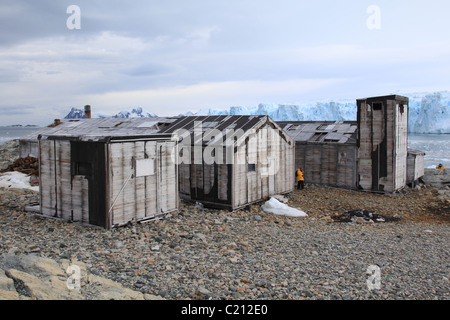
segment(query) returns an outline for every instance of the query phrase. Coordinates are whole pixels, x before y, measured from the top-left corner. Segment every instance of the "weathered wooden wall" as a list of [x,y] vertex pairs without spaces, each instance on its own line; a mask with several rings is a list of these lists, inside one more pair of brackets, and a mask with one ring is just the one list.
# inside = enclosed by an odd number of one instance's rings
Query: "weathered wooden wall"
[[257,133],[236,148],[233,170],[233,208],[238,208],[254,202],[263,200],[273,195],[286,193],[292,191],[294,187],[295,173],[295,145],[292,140],[288,139],[284,136],[280,135],[278,130],[269,125],[265,125],[257,130]]
[[417,151],[411,151],[413,152],[408,152],[407,163],[407,184],[412,183],[416,181],[425,175],[424,164],[424,158],[425,154],[423,152]]
[[[173,157],[175,153],[175,142],[139,141],[131,141],[129,142],[116,142],[109,145],[109,206],[106,208],[111,215],[111,223],[113,226],[126,224],[131,221],[140,221],[153,218],[158,215],[178,210],[177,170]],[[136,176],[136,162],[145,159],[152,162],[154,170],[153,174],[142,176]]]
[[356,163],[357,161],[357,146],[352,144],[351,145],[331,143],[329,144],[313,144],[297,142],[295,152],[296,168],[303,168],[304,172],[305,182],[315,184],[332,186],[355,189],[357,185]]
[[[72,190],[70,145],[70,141],[54,140],[44,140],[40,142],[40,159],[39,163],[40,169],[40,196],[41,212],[43,215],[81,222],[89,222],[84,219],[88,210],[88,203],[81,198],[74,196],[78,187],[80,192],[86,192],[87,184],[81,178],[77,178],[74,187]],[[72,210],[75,206],[78,210],[75,211],[72,217]]]
[[35,141],[24,140],[20,140],[19,143],[19,154],[20,158],[25,158],[29,156],[34,157],[38,157],[39,152],[39,148],[37,140]]

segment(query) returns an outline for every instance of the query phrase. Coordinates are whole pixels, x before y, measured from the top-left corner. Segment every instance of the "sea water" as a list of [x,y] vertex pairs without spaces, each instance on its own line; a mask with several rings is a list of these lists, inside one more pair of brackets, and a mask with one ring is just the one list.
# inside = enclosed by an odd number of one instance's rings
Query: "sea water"
[[414,149],[426,152],[425,159],[425,168],[435,168],[439,164],[443,164],[446,168],[450,168],[450,134],[410,134],[408,137],[408,147]]
[[[450,169],[450,134],[410,134],[408,137],[408,147],[414,149],[426,152],[425,159],[425,168],[435,168],[440,163]],[[10,140],[17,139],[37,130],[39,127],[23,126],[0,126],[0,145]]]
[[10,140],[18,139],[30,133],[39,129],[39,127],[33,126],[0,126],[0,145]]

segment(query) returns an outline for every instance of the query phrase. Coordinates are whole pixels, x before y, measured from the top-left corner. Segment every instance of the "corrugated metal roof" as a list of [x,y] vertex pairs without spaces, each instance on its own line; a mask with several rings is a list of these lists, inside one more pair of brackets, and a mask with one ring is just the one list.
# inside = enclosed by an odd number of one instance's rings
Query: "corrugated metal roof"
[[327,143],[350,144],[356,144],[357,140],[357,121],[299,121],[295,122],[283,121],[278,121],[277,124],[286,131],[287,134],[297,142],[314,143]]
[[74,136],[95,136],[99,137],[104,136],[109,136],[113,137],[122,136],[136,136],[153,134],[158,133],[165,125],[169,125],[178,118],[157,118],[106,118],[84,119],[72,119],[63,120],[62,123],[54,127],[43,127],[21,138],[21,140],[27,141],[36,141],[39,135],[44,136],[65,136],[69,137]]
[[[235,137],[239,138],[242,133],[244,133],[253,128],[259,123],[268,117],[264,115],[253,116],[243,115],[244,116],[237,115],[227,116],[222,115],[218,116],[190,116],[180,118],[169,126],[159,131],[161,133],[171,133],[178,132],[180,135],[180,130],[185,130],[191,134],[191,142],[195,144],[208,145],[218,139],[217,134],[221,134],[220,138],[224,137],[227,139],[224,144],[229,145],[235,143]],[[195,132],[197,131],[203,134],[196,136]]]

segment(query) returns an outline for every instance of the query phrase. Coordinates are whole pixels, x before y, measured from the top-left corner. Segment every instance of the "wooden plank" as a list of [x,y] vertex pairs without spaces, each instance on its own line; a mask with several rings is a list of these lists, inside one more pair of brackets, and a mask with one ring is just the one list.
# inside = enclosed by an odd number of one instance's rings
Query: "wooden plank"
[[218,167],[218,199],[224,201],[229,200],[228,197],[228,165],[224,164],[216,166]]
[[89,223],[89,183],[85,176],[74,176],[72,183],[72,197],[71,202],[73,213],[73,221],[78,222],[85,223]]
[[[134,182],[135,192],[134,190],[135,196],[135,218],[138,220],[144,219],[146,216],[146,180],[145,175],[141,177],[135,177]],[[134,156],[136,160],[145,159],[145,141],[136,141],[134,144]]]

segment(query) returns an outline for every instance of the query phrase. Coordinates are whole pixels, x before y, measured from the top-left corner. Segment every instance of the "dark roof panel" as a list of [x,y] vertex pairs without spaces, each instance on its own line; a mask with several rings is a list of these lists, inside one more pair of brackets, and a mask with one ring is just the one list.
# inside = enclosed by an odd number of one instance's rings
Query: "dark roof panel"
[[287,132],[286,133],[297,142],[312,143],[327,143],[350,144],[356,144],[357,132],[357,121],[297,121],[295,122],[281,121],[276,123]]

